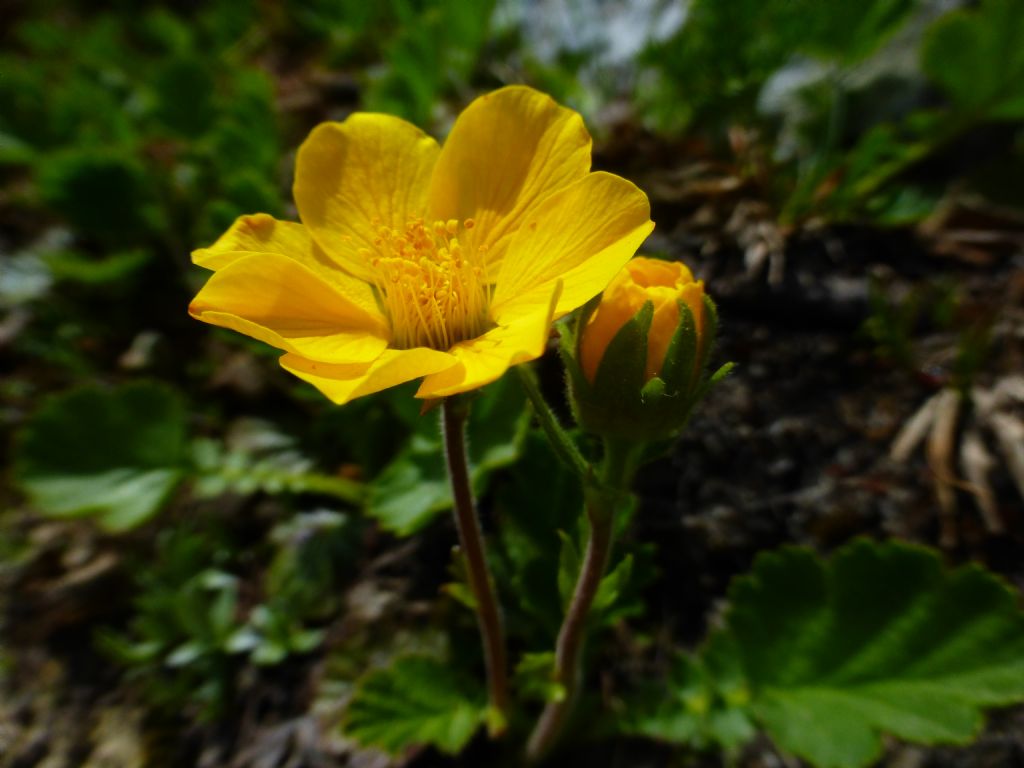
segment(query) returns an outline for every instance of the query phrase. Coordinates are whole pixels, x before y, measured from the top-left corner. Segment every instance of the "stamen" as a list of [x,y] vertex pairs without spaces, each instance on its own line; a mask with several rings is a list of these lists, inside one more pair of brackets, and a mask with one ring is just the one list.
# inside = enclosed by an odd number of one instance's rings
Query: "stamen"
[[458,239],[459,228],[469,230],[475,225],[471,218],[460,224],[457,220],[435,221],[428,226],[422,219],[412,219],[402,232],[377,224],[374,252],[361,253],[376,273],[375,285],[391,325],[393,346],[404,349],[419,346],[446,350],[458,342],[477,337],[486,331],[490,323],[488,313],[491,295],[482,248],[474,251]]

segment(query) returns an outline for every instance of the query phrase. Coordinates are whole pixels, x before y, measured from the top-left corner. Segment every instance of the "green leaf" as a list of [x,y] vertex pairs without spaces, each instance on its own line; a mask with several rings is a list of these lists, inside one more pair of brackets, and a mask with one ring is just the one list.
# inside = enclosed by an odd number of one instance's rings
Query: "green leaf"
[[724,627],[704,648],[699,661],[718,678],[711,689],[722,691],[730,678],[736,695],[722,697],[723,709],[751,714],[780,747],[822,768],[855,768],[870,764],[881,754],[883,733],[922,744],[968,743],[983,726],[982,708],[1024,702],[1024,614],[1017,606],[1018,596],[977,564],[947,571],[934,551],[898,543],[877,544],[862,540],[844,547],[827,563],[806,549],[792,548],[759,557],[751,573],[733,582]]
[[456,678],[450,666],[428,657],[410,656],[397,660],[391,667],[370,672],[359,683],[347,709],[344,729],[347,734],[366,746],[375,746],[394,754],[412,745],[431,745],[448,754],[456,754],[465,746],[487,716],[483,693],[467,682]]
[[1024,118],[1024,29],[1024,5],[1017,0],[985,0],[976,7],[952,11],[941,18],[929,29],[922,48],[922,66],[925,72],[943,88],[958,109],[973,116],[1013,120]]
[[716,668],[705,659],[679,654],[668,674],[668,685],[653,685],[635,695],[627,705],[620,724],[624,732],[665,741],[689,744],[699,749],[716,746],[732,753],[754,736],[757,730],[742,705],[748,698],[742,682]]
[[[578,530],[583,514],[583,501],[579,480],[557,458],[545,437],[537,430],[528,435],[522,457],[503,478],[495,494],[496,548],[493,566],[498,583],[508,585],[506,606],[510,612],[510,625],[529,627],[539,646],[546,648],[551,646],[560,626],[564,608],[559,589],[561,559],[563,548],[561,531]],[[569,591],[574,586],[579,566],[570,575]],[[544,494],[537,494],[538,484],[543,484]]]
[[555,653],[551,651],[524,653],[515,668],[516,689],[524,698],[546,702],[564,701],[567,693],[564,685],[554,680]]
[[604,576],[601,581],[594,599],[591,610],[596,617],[609,610],[619,599],[631,580],[633,571],[633,558],[632,554],[627,554],[616,566],[612,571]]
[[181,478],[181,472],[177,469],[143,471],[138,469],[122,468],[87,476],[50,474],[44,477],[24,478],[21,483],[35,506],[53,517],[68,518],[95,515],[103,527],[112,532],[126,531],[146,521],[171,493]]
[[34,505],[44,513],[57,517],[95,516],[100,525],[111,532],[125,531],[147,520],[158,511],[182,477],[186,450],[186,418],[183,404],[174,392],[156,383],[138,382],[110,390],[94,387],[80,388],[53,398],[29,420],[16,445],[15,477]]
[[[452,500],[444,459],[444,452],[437,419],[429,416],[422,418],[408,446],[370,483],[366,512],[379,521],[382,527],[400,536],[410,535],[421,529],[441,513],[451,508]],[[490,476],[495,470],[514,463],[520,455],[529,426],[530,412],[525,406],[525,397],[512,376],[506,376],[484,389],[473,402],[467,425],[467,437],[471,479],[477,496],[484,491]]]
[[268,426],[264,431],[269,436],[280,439],[281,443],[263,448],[248,446],[231,446],[226,450],[220,444],[208,439],[197,439],[192,446],[192,460],[199,475],[192,489],[194,494],[200,498],[217,496],[229,492],[245,495],[261,492],[272,494],[288,493],[326,495],[357,505],[363,500],[364,488],[357,482],[343,477],[316,472],[312,461],[294,449],[294,441],[289,437],[278,433]]
[[115,253],[107,257],[96,259],[74,251],[58,251],[47,253],[43,257],[52,274],[55,279],[82,283],[89,286],[120,282],[128,279],[150,260],[152,254],[144,250],[130,250]]
[[366,511],[368,515],[378,520],[383,528],[401,536],[408,536],[421,529],[442,512],[451,507],[452,498],[444,466],[443,452],[438,445],[434,452],[424,453],[409,448],[388,465],[372,483]]

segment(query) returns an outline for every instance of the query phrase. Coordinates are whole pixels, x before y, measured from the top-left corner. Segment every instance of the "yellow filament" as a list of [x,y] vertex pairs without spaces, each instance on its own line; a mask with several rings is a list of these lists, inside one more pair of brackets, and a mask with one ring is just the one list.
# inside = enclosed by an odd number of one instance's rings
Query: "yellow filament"
[[382,226],[378,227],[374,252],[367,250],[362,254],[374,268],[376,275],[375,286],[391,325],[393,348],[405,349],[421,346],[445,350],[461,341],[477,337],[489,329],[488,311],[491,293],[482,252],[472,252],[464,247],[457,236],[461,230],[471,229],[475,223],[470,218],[461,224],[457,220],[437,221],[427,225],[421,218],[408,222],[403,232]]

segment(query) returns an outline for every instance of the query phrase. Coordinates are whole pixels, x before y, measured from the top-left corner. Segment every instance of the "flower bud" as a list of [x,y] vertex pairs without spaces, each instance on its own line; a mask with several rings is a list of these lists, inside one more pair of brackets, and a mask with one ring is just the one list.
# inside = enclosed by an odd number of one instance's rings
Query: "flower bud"
[[599,301],[586,306],[574,331],[563,337],[563,352],[569,372],[571,396],[579,423],[587,430],[600,435],[638,441],[654,441],[670,437],[683,427],[692,409],[713,382],[728,372],[725,368],[709,378],[705,367],[718,324],[714,303],[705,295],[703,281],[695,281],[689,269],[681,263],[636,257],[610,283]]
[[594,382],[598,366],[609,344],[622,327],[639,312],[646,302],[653,302],[653,314],[647,336],[647,350],[644,374],[644,383],[660,374],[673,335],[680,322],[679,301],[684,302],[693,316],[696,334],[700,339],[704,318],[703,295],[703,281],[694,281],[691,271],[680,262],[672,262],[640,257],[629,262],[607,287],[601,301],[584,326],[580,341],[580,361],[584,374],[589,382]]

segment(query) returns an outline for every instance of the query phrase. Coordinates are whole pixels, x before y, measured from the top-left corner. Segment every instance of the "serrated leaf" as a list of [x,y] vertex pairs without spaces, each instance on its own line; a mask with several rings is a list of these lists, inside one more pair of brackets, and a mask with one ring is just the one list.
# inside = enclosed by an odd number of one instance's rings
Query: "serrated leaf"
[[[780,747],[822,768],[856,768],[870,764],[881,753],[883,733],[922,744],[967,743],[983,725],[982,708],[1024,701],[1024,615],[1017,606],[1017,596],[996,578],[975,564],[947,571],[934,551],[893,542],[880,544],[860,540],[843,548],[827,563],[806,549],[792,548],[759,557],[750,573],[733,582],[724,628],[712,638],[700,656],[725,704],[722,708],[751,713]],[[738,693],[730,703],[725,679]]]
[[[435,418],[423,416],[409,445],[369,484],[366,513],[377,520],[383,528],[401,536],[410,535],[421,529],[441,513],[451,508],[452,498],[444,461],[444,453],[438,424]],[[476,495],[482,493],[492,472],[516,461],[520,454],[529,426],[530,414],[520,387],[509,375],[488,387],[474,400],[467,425],[467,436],[471,478]]]
[[374,746],[394,754],[414,745],[431,745],[448,754],[456,754],[463,748],[486,718],[486,707],[482,691],[476,690],[468,683],[456,678],[451,667],[431,658],[419,656],[409,656],[397,660],[391,667],[370,672],[360,681],[346,711],[344,730],[346,734],[367,746]]
[[80,388],[53,398],[31,418],[21,434],[16,448],[15,477],[34,505],[44,513],[57,517],[95,516],[101,526],[113,532],[128,530],[150,518],[162,505],[182,477],[186,453],[185,410],[175,392],[156,383],[137,382],[111,390],[94,387]]
[[593,388],[603,402],[634,402],[643,386],[648,346],[647,339],[653,316],[654,308],[653,302],[647,300],[633,317],[618,330],[606,347],[597,368]]
[[367,514],[377,520],[383,528],[400,536],[408,536],[421,529],[439,514],[451,506],[452,498],[445,472],[443,455],[439,446],[436,453],[422,453],[406,450],[387,466],[371,483],[366,510]]
[[605,612],[613,606],[629,583],[632,576],[633,566],[633,558],[632,554],[627,554],[615,567],[612,571],[604,576],[601,581],[593,602],[591,610],[595,616]]

